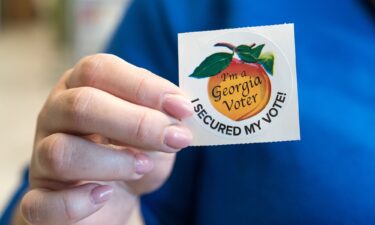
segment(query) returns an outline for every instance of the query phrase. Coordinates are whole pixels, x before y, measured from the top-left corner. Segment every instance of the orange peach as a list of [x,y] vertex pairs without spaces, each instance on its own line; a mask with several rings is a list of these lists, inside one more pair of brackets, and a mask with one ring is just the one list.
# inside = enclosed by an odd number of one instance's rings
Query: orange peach
[[233,58],[228,67],[216,75],[209,78],[208,85],[208,93],[209,99],[214,108],[221,113],[232,120],[239,121],[249,118],[257,114],[265,108],[269,101],[271,93],[271,83],[269,77],[262,66],[258,63],[246,63],[240,60]]

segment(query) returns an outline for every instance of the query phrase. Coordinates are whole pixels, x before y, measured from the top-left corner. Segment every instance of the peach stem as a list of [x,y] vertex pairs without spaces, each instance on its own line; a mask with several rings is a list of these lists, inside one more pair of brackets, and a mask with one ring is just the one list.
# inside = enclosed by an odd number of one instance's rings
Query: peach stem
[[257,44],[254,43],[248,46],[251,48],[253,47]]
[[226,47],[234,52],[236,51],[236,47],[233,45],[229,43],[221,42],[216,44],[213,46],[218,47]]

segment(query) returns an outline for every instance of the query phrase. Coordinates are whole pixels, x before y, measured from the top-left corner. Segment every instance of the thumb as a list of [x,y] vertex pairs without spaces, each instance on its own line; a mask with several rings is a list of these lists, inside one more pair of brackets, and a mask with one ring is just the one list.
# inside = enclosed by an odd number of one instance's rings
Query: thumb
[[53,191],[45,189],[34,189],[28,192],[23,198],[21,202],[21,212],[24,218],[29,224],[36,225],[44,225],[51,224],[58,225],[73,224],[89,216],[97,211],[104,206],[105,202],[107,202],[113,193],[113,187],[106,185],[92,184],[86,184],[69,189],[60,191]]

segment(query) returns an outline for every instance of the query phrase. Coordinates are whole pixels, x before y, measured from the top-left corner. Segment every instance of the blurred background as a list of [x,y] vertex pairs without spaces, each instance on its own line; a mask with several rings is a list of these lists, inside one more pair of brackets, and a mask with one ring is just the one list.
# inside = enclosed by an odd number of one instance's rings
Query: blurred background
[[32,151],[33,138],[37,114],[42,106],[50,90],[64,71],[75,64],[73,63],[83,56],[103,51],[107,42],[127,7],[130,0],[0,0],[0,213],[2,212],[7,202],[11,197],[20,180],[22,172],[27,165]]

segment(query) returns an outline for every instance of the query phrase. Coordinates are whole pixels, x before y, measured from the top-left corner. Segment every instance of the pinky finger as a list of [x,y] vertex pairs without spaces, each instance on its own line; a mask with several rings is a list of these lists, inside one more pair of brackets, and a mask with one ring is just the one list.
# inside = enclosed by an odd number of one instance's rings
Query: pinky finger
[[45,189],[34,189],[28,192],[23,198],[21,202],[21,212],[24,218],[29,224],[36,225],[45,225],[49,224],[60,225],[73,224],[89,216],[102,208],[112,195],[113,190],[111,186],[95,184],[86,184],[66,190],[58,191],[52,191]]

